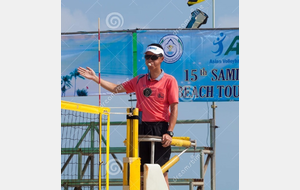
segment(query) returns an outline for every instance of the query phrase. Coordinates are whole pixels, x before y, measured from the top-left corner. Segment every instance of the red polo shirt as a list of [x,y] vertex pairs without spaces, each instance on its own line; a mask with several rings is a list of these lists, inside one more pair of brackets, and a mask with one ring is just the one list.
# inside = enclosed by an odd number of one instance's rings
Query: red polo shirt
[[[149,74],[140,75],[130,80],[123,83],[122,84],[127,93],[136,92],[137,102],[136,106],[142,113],[142,120],[145,122],[155,122],[164,121],[169,122],[170,114],[169,108],[170,104],[174,103],[178,103],[178,85],[176,80],[173,76],[166,74],[162,69],[162,73],[155,80],[151,79]],[[152,92],[149,97],[144,96],[144,91],[146,88],[150,88]]]

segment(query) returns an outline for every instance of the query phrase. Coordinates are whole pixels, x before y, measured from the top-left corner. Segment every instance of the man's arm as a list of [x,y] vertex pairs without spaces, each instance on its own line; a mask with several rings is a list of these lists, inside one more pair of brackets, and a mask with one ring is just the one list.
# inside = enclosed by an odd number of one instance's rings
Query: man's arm
[[171,110],[170,113],[170,117],[168,131],[173,131],[176,124],[177,119],[178,115],[178,103],[174,103],[170,105]]
[[[118,85],[102,79],[100,81],[101,84],[100,85],[105,89],[113,93],[119,93],[126,92],[125,88],[120,84]],[[99,78],[91,68],[87,67],[87,69],[80,67],[78,69],[79,74],[88,79],[92,80],[98,84],[99,84]]]
[[[176,124],[178,113],[178,103],[174,103],[170,105],[171,110],[169,124],[168,131],[173,131]],[[164,134],[162,138],[162,145],[163,147],[167,147],[170,146],[170,145],[172,141],[172,137],[170,135],[166,134]]]

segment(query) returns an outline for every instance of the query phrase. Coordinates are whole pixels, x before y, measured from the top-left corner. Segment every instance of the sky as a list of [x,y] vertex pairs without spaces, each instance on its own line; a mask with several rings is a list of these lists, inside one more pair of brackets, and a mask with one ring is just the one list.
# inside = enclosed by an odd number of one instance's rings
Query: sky
[[[60,172],[60,132],[60,110],[61,91],[58,86],[60,82],[61,42],[61,32],[92,31],[97,31],[97,18],[101,17],[101,30],[109,29],[105,22],[106,16],[113,12],[121,13],[124,23],[119,29],[138,28],[179,28],[184,24],[193,7],[186,7],[186,1],[124,1],[121,7],[117,8],[118,4],[111,1],[104,3],[100,1],[60,1],[42,2],[37,0],[25,1],[3,1],[0,12],[1,26],[1,79],[1,107],[3,111],[1,119],[1,149],[3,153],[1,171],[5,174],[2,181],[2,187],[18,189],[26,188],[35,189],[45,186],[50,189],[59,189],[61,177]],[[220,127],[217,132],[218,140],[217,167],[217,189],[229,188],[246,190],[255,188],[264,189],[294,189],[298,186],[299,156],[297,149],[299,144],[298,121],[299,115],[297,109],[300,105],[298,99],[299,90],[298,86],[299,74],[297,67],[299,51],[297,47],[299,43],[297,22],[298,14],[298,6],[291,1],[242,1],[231,4],[232,1],[224,1],[216,0],[216,27],[239,27],[241,40],[240,47],[240,103],[217,103],[217,123]],[[198,116],[196,112],[190,112],[192,117],[205,117],[207,104],[196,104],[201,109]],[[210,2],[206,1],[195,6],[202,4],[204,11],[211,17],[211,7],[205,4]],[[227,155],[222,148],[238,146],[233,149],[234,154]],[[115,97],[117,101],[111,101],[112,106],[122,101],[126,105],[126,98]],[[234,133],[239,133],[238,143],[230,140]],[[181,108],[192,107],[196,105],[192,103],[180,104]],[[235,165],[234,176],[225,173],[232,170]],[[207,24],[200,27],[212,27],[210,18]],[[81,99],[72,99],[76,102],[87,100]],[[197,126],[189,128],[189,134]],[[237,173],[236,169],[237,158],[239,161]],[[69,21],[62,18],[69,15]],[[230,180],[238,178],[239,182]],[[168,4],[168,8],[163,8]],[[181,128],[177,126],[176,130]]]
[[[112,2],[113,1],[96,1],[92,0],[88,1],[75,1],[61,0],[61,31],[64,32],[89,31],[98,31],[98,18],[100,18],[100,30],[125,29],[146,28],[178,28],[186,25],[186,21],[189,17],[192,11],[198,8],[209,16],[207,24],[201,26],[201,28],[212,28],[212,1],[208,0],[192,6],[188,6],[185,0],[166,0],[162,1],[158,0],[147,1],[139,0],[128,0]],[[224,1],[216,0],[215,7],[215,27],[221,28],[226,27],[226,28],[239,27],[239,0],[234,0]]]
[[[191,12],[197,8],[204,12],[209,16],[207,23],[200,28],[212,28],[212,1],[206,1],[189,7],[185,1],[150,1],[132,0],[118,1],[118,3],[114,3],[110,1],[67,1],[63,0],[61,3],[61,33],[84,31],[98,31],[98,17],[100,17],[100,31],[113,30],[122,30],[140,28],[146,29],[151,28],[172,28],[174,29],[185,28],[190,18]],[[216,172],[216,188],[222,190],[239,189],[239,102],[217,102],[216,119],[217,125],[221,127],[217,129]],[[215,12],[215,27],[220,28],[239,28],[239,2],[236,0],[232,0],[225,3],[221,1],[216,1]],[[211,102],[200,102],[192,103],[180,102],[179,107],[178,120],[191,119],[207,119],[212,117]],[[186,136],[190,136],[192,140],[197,140],[200,146],[208,146],[209,142],[207,124],[191,124],[187,125],[177,125],[174,130],[175,135]],[[128,100],[130,96],[114,96],[112,100],[105,106],[109,107],[123,107],[130,106]],[[187,154],[182,157],[181,161],[169,173],[169,178],[174,178],[180,174],[182,170],[190,160],[189,155]],[[97,97],[81,98],[67,97],[63,97],[62,100],[88,104],[97,105],[98,103]],[[199,178],[199,161],[188,171],[184,172],[183,178]],[[111,139],[126,139],[125,134],[123,134],[125,126],[116,126],[111,133]],[[209,169],[205,176],[205,189],[210,189],[210,172]],[[122,121],[125,116],[116,115],[112,115],[112,121]],[[188,189],[188,186],[171,186],[170,190],[179,190]],[[105,101],[109,97],[103,96],[101,101]],[[122,146],[122,140],[115,146]],[[122,189],[122,187],[112,187],[112,189]]]

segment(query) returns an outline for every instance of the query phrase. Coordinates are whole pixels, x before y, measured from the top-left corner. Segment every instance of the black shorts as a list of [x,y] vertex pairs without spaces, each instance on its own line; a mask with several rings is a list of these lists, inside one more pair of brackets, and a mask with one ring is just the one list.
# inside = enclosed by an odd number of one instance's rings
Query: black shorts
[[[139,125],[139,135],[146,135],[161,136],[167,132],[168,128],[168,123],[166,122],[141,122],[143,123]],[[161,142],[155,142],[155,146],[154,159],[155,164],[160,164],[158,165],[162,166],[170,159],[171,151],[171,146],[167,147],[163,147]],[[143,172],[144,167],[143,167],[145,163],[150,163],[151,157],[151,142],[140,142],[139,145],[139,156],[141,159],[141,172]]]

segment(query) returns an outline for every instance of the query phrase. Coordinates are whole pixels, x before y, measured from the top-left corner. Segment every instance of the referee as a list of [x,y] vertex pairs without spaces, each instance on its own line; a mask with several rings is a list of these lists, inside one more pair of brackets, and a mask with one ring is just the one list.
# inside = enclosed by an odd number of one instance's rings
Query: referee
[[[145,63],[150,73],[139,75],[130,80],[118,85],[101,79],[101,86],[112,93],[120,93],[124,92],[129,93],[136,93],[137,102],[136,106],[142,114],[142,121],[139,127],[139,135],[147,135],[162,136],[162,142],[156,142],[155,147],[155,155],[154,162],[162,166],[170,159],[171,151],[170,145],[172,141],[173,131],[177,120],[178,110],[178,85],[176,80],[173,76],[166,73],[161,69],[161,65],[164,59],[164,52],[163,47],[159,44],[149,44],[145,52]],[[141,159],[141,177],[143,174],[143,164],[150,163],[151,147],[151,142],[140,142],[139,147],[139,156]],[[78,72],[86,78],[99,83],[99,79],[91,68],[86,68],[79,67]],[[168,170],[163,174],[168,187],[169,189],[168,176]]]

